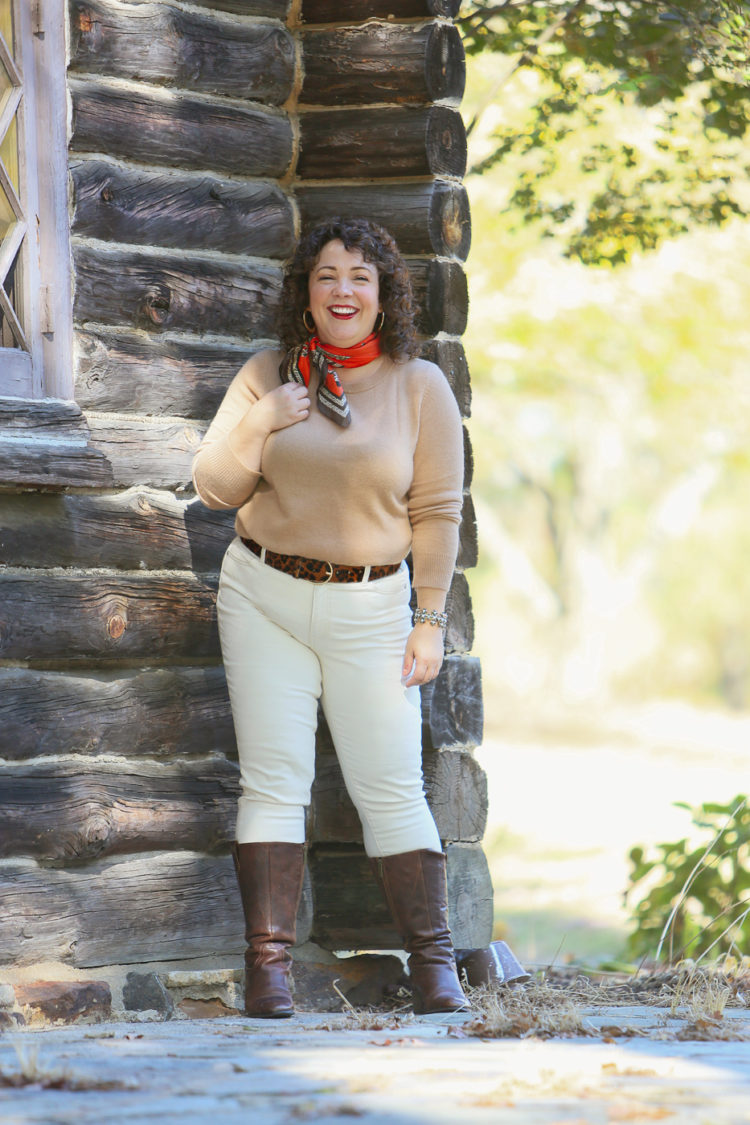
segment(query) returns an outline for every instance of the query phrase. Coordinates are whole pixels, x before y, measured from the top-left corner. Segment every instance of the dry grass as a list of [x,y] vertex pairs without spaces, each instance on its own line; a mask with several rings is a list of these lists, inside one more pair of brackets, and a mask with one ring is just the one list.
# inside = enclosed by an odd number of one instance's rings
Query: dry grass
[[513,988],[505,988],[494,985],[485,985],[467,990],[476,1015],[462,1027],[466,1034],[483,1038],[572,1037],[596,1035],[597,1031],[586,1022],[584,1014],[575,998],[567,995],[562,990],[550,987],[545,980]]
[[708,1005],[721,1012],[726,1008],[745,1008],[750,1006],[750,959],[737,960],[726,958],[712,965],[700,966],[691,961],[684,961],[675,966],[643,968],[632,974],[582,971],[575,969],[549,969],[542,976],[551,988],[561,990],[581,1004],[600,1006],[645,1006],[669,1009],[671,1014],[677,1014],[677,1009],[691,1004]]
[[0,1067],[0,1088],[17,1088],[35,1086],[44,1089],[79,1091],[133,1090],[138,1088],[137,1081],[127,1082],[119,1080],[98,1078],[87,1075],[77,1075],[67,1068],[49,1067],[39,1062],[37,1046],[13,1043],[19,1065],[14,1072]]
[[[707,967],[687,960],[676,966],[643,968],[634,973],[594,971],[571,967],[546,970],[526,984],[511,987],[494,984],[467,989],[473,1010],[469,1019],[449,1032],[457,1036],[543,1038],[632,1036],[687,1039],[746,1040],[750,1035],[744,1022],[724,1018],[727,1008],[750,1008],[750,959],[725,959]],[[394,1010],[356,1009],[334,984],[346,1015],[316,1026],[321,1030],[396,1031],[418,1023],[410,1011],[406,992],[403,1007]],[[661,1025],[653,1028],[610,1025],[595,1027],[586,1019],[598,1009],[621,1007],[649,1008],[663,1013]],[[671,1019],[685,1022],[667,1031],[664,1024]]]
[[399,1009],[377,1010],[370,1008],[355,1008],[334,981],[332,987],[341,1000],[345,1014],[344,1020],[316,1025],[316,1030],[369,1030],[373,1031],[392,1030],[397,1030],[414,1023],[415,1019],[410,1010],[410,1003],[406,1002]]

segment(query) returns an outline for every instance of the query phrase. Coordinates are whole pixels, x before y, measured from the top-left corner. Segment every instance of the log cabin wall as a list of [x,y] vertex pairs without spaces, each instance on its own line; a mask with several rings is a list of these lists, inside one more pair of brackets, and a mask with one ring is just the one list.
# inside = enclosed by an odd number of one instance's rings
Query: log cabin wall
[[[466,418],[471,405],[468,372],[460,337],[466,325],[467,291],[463,267],[471,231],[464,188],[465,137],[458,111],[465,66],[452,0],[294,0],[68,0],[71,122],[69,162],[73,263],[76,401],[44,414],[49,433],[81,434],[81,463],[54,478],[48,441],[33,488],[34,441],[25,452],[24,472],[7,463],[1,482],[0,674],[2,822],[0,826],[0,961],[8,966],[60,961],[73,968],[222,957],[239,964],[242,924],[230,853],[239,775],[215,623],[214,602],[221,556],[232,535],[233,515],[203,509],[190,489],[190,461],[228,383],[249,352],[271,344],[282,267],[302,223],[333,214],[365,214],[388,226],[407,255],[421,305],[425,353],[443,368]],[[481,688],[465,569],[476,560],[476,535],[470,497],[471,451],[466,437],[467,490],[457,571],[450,595],[449,654],[438,681],[424,692],[424,759],[429,798],[448,851],[451,916],[457,946],[477,946],[491,939],[492,893],[481,842],[486,818],[486,779],[471,753],[482,737]],[[364,858],[360,831],[323,722],[309,829],[308,875],[298,934],[331,949],[398,945]],[[34,406],[14,411],[14,425],[35,425]]]

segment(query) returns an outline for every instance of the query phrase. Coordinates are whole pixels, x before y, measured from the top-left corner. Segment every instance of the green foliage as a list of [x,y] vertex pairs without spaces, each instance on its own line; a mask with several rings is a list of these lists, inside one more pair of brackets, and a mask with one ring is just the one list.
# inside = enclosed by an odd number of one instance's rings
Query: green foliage
[[701,831],[700,843],[689,842],[686,838],[657,846],[658,859],[647,858],[642,847],[634,847],[629,854],[632,867],[626,901],[642,894],[633,911],[634,928],[628,939],[628,951],[633,957],[663,955],[671,961],[687,956],[693,958],[709,952],[715,957],[723,953],[746,951],[750,940],[750,808],[744,795],[727,804],[705,803],[694,809],[680,802],[676,805],[691,812],[693,824]]
[[[471,135],[489,105],[503,100],[499,91],[521,69],[536,76],[524,119],[496,122],[487,151],[470,169],[478,174],[503,163],[516,184],[508,203],[520,223],[536,223],[540,236],[561,238],[567,255],[589,264],[618,265],[640,250],[648,250],[698,224],[722,224],[734,214],[750,214],[750,204],[737,183],[750,173],[742,143],[750,123],[750,4],[732,0],[683,0],[679,3],[609,0],[571,3],[510,0],[502,3],[474,0],[460,21],[468,53],[506,57],[505,71],[467,127]],[[572,196],[561,182],[561,170],[569,173],[574,162],[587,182],[582,193]],[[607,109],[614,104],[629,114],[630,129],[608,129]],[[693,143],[696,134],[710,145]]]

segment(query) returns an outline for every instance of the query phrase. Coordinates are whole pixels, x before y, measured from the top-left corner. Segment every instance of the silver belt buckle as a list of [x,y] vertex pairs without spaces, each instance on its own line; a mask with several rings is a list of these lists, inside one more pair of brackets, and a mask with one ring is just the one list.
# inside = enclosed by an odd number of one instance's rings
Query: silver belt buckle
[[334,567],[332,563],[326,560],[325,564],[329,571],[329,572],[321,581],[321,583],[326,583],[331,581],[334,575]]

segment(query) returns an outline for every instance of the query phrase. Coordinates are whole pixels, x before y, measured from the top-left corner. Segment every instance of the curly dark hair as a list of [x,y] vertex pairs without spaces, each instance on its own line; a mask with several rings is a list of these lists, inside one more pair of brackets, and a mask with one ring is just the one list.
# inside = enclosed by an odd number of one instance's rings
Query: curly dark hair
[[303,313],[309,305],[308,281],[310,272],[326,244],[339,239],[347,250],[359,250],[364,260],[377,267],[379,282],[379,296],[385,318],[381,334],[381,348],[395,361],[404,361],[416,355],[419,349],[415,324],[417,310],[408,269],[392,235],[382,227],[366,219],[352,219],[336,217],[316,224],[303,235],[285,272],[282,288],[278,328],[283,347],[291,348],[305,341],[310,336],[303,323]]

